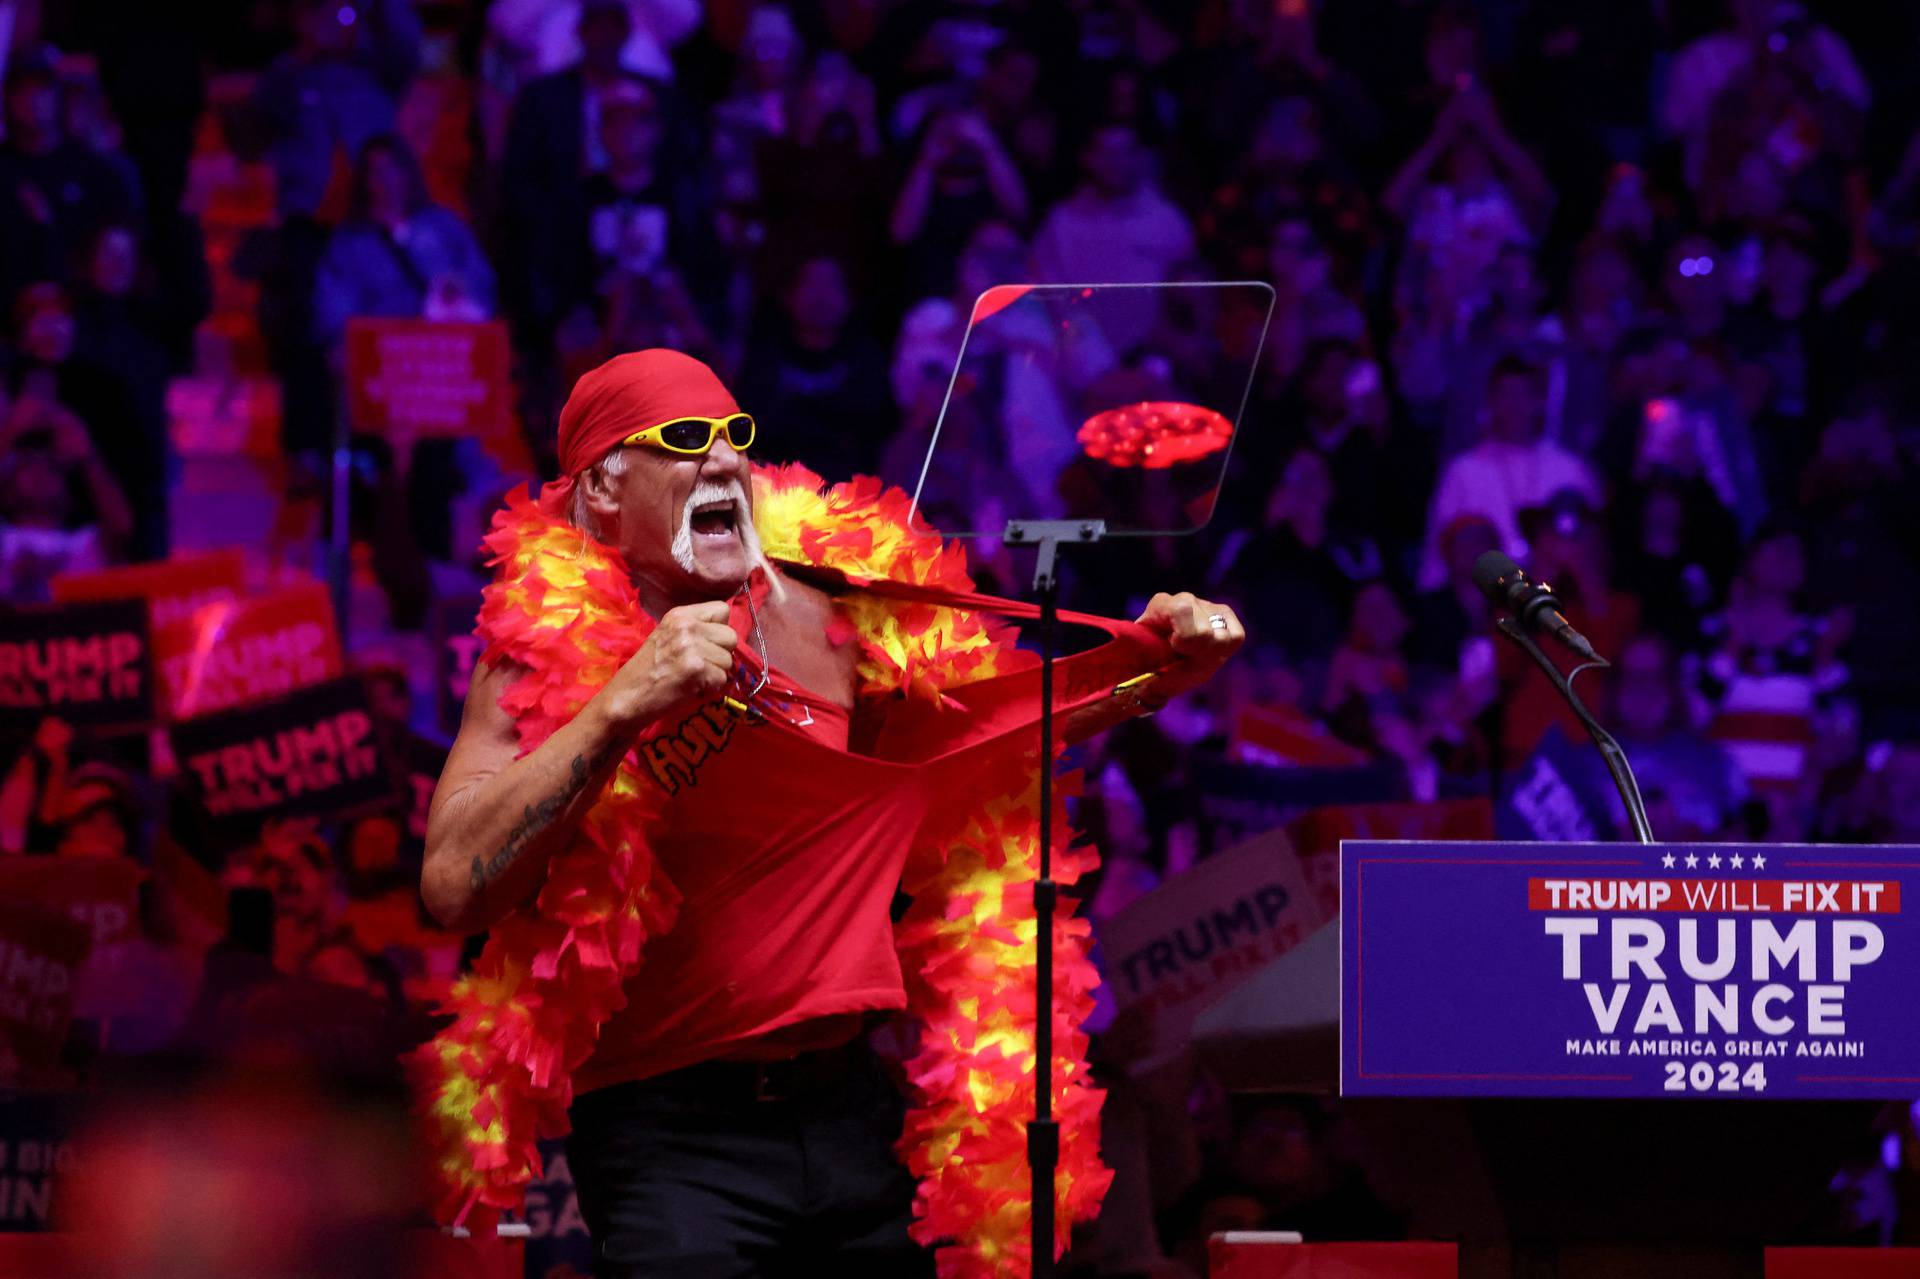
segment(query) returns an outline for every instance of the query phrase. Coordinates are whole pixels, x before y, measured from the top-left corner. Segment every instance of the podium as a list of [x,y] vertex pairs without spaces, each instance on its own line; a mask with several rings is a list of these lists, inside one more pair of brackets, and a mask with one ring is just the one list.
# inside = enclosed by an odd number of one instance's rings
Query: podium
[[1348,1096],[1659,1098],[1733,1100],[1906,1100],[1920,1095],[1920,1020],[1912,1016],[1914,981],[1920,974],[1920,930],[1904,907],[1920,877],[1920,850],[1890,846],[1353,841],[1342,844],[1341,1086]]
[[1382,1196],[1408,1210],[1415,1238],[1456,1240],[1467,1279],[1759,1278],[1763,1275],[1916,1273],[1912,1256],[1866,1250],[1800,1264],[1796,1248],[1829,1233],[1819,1215],[1836,1168],[1877,1158],[1884,1126],[1920,1093],[1920,1019],[1911,1014],[1920,979],[1920,934],[1905,910],[1920,851],[1888,847],[1361,842],[1343,844],[1341,921],[1280,959],[1196,1022],[1199,1058],[1239,1090],[1342,1091]]

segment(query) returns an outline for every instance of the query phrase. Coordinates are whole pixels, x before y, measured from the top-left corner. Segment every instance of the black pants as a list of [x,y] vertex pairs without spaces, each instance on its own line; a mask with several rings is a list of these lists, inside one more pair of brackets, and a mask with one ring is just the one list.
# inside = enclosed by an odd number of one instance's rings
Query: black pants
[[567,1152],[580,1207],[595,1244],[595,1279],[731,1279],[736,1276],[830,1275],[850,1279],[910,1279],[935,1273],[931,1257],[907,1236],[915,1183],[891,1150],[901,1130],[903,1102],[864,1048],[846,1050],[807,1082],[778,1085],[771,1100],[749,1065],[715,1062],[647,1081],[598,1089],[574,1101]]

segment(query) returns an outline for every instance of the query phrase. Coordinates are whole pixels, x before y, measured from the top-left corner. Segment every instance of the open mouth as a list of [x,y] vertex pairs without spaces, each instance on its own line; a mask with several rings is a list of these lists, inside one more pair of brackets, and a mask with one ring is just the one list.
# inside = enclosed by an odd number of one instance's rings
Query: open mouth
[[736,536],[738,514],[735,502],[731,499],[706,503],[694,508],[689,519],[689,526],[695,537],[708,538],[730,538]]

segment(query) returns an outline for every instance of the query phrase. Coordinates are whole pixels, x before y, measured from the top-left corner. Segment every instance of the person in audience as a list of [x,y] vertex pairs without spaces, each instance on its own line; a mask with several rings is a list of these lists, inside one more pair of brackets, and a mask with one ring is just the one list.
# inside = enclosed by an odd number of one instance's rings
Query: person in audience
[[43,51],[23,50],[13,56],[4,81],[5,135],[0,144],[0,301],[10,300],[21,287],[34,282],[65,279],[70,263],[102,226],[139,217],[143,202],[136,174],[116,163],[117,158],[68,133],[59,75]]
[[1470,512],[1457,517],[1438,531],[1439,550],[1447,575],[1443,585],[1419,593],[1412,602],[1413,628],[1410,637],[1410,652],[1416,665],[1435,671],[1457,673],[1474,664],[1488,665],[1483,655],[1492,644],[1488,627],[1489,603],[1474,579],[1473,566],[1481,555],[1502,546],[1498,528],[1484,515]]
[[1715,611],[1724,598],[1739,543],[1737,528],[1706,482],[1658,472],[1622,495],[1613,561],[1620,584],[1641,602],[1643,625],[1672,641],[1683,653],[1697,649],[1701,620]]
[[[1644,632],[1628,642],[1617,654],[1608,723],[1626,750],[1643,793],[1657,838],[1677,841],[1743,838],[1741,815],[1750,793],[1746,778],[1723,743],[1693,726],[1682,653],[1657,633]],[[1616,790],[1598,755],[1583,751],[1580,757],[1589,775],[1589,793],[1606,795],[1616,830],[1623,838],[1631,831]]]
[[166,1049],[183,1028],[198,991],[201,975],[201,956],[188,947],[175,924],[166,891],[150,878],[139,885],[134,922],[122,939],[92,948],[75,981],[73,1017],[91,1023],[103,1052],[122,1057],[136,1057]]
[[298,0],[294,7],[295,45],[260,75],[238,127],[245,149],[262,151],[272,169],[277,226],[261,238],[248,269],[262,279],[262,323],[274,371],[287,383],[282,433],[287,449],[316,470],[319,451],[332,445],[334,393],[325,348],[313,339],[316,273],[328,243],[328,228],[346,214],[352,198],[354,160],[369,140],[395,130],[399,98],[419,70],[421,29],[412,4],[404,0],[373,0],[357,5],[331,0]]
[[1045,63],[1039,50],[1031,43],[1015,37],[998,44],[987,56],[977,88],[979,112],[1019,170],[1029,193],[1035,201],[1049,200],[1060,194],[1058,177],[1061,123],[1045,92]]
[[1807,806],[1821,779],[1809,768],[1819,717],[1837,701],[1849,680],[1841,654],[1853,621],[1844,613],[1819,617],[1806,612],[1801,598],[1808,578],[1805,543],[1798,529],[1778,521],[1762,528],[1748,544],[1724,609],[1703,623],[1703,653],[1696,670],[1696,691],[1709,712],[1708,732],[1724,745],[1767,808],[1768,838],[1791,838],[1807,819]]
[[260,75],[251,100],[275,179],[276,204],[283,218],[338,218],[346,206],[352,162],[370,139],[394,130],[400,96],[419,69],[421,29],[412,5],[402,0],[366,0],[358,6],[343,6],[335,0],[298,0],[294,7],[295,46]]
[[1821,89],[1858,112],[1868,105],[1872,89],[1847,43],[1832,28],[1809,20],[1800,5],[1770,0],[1726,0],[1728,23],[1681,48],[1667,78],[1656,121],[1661,130],[1683,143],[1688,184],[1697,188],[1706,180],[1715,115],[1728,94],[1756,65],[1774,61],[1784,52],[1804,66]]
[[790,135],[798,96],[808,75],[808,50],[786,7],[763,3],[750,10],[735,62],[736,72],[732,91],[711,107],[710,152],[715,184],[719,189],[751,191],[756,186],[755,153],[763,143]]
[[1404,225],[1405,244],[1396,289],[1401,310],[1417,321],[1444,324],[1485,305],[1494,261],[1507,244],[1532,244],[1546,228],[1554,194],[1532,156],[1507,130],[1489,93],[1468,80],[1444,104],[1426,141],[1405,163],[1381,194],[1381,206]]
[[[565,71],[581,59],[585,46],[579,24],[593,0],[499,0],[486,11],[486,44],[481,57],[489,82],[509,92],[533,78]],[[672,50],[690,37],[700,25],[704,6],[700,0],[623,0],[628,29],[618,52],[619,65],[631,73],[664,82],[674,78]]]
[[[1194,236],[1188,217],[1163,194],[1152,171],[1152,159],[1135,126],[1124,122],[1107,122],[1092,128],[1080,150],[1082,180],[1077,190],[1048,211],[1035,234],[1032,249],[1034,279],[1044,282],[1068,283],[1157,281],[1167,279],[1173,267],[1193,255]],[[1123,354],[1149,331],[1155,316],[1151,308],[1141,306],[1137,321],[1130,320],[1104,336],[1116,354]]]
[[137,204],[144,195],[139,169],[122,148],[123,139],[120,125],[114,116],[99,78],[90,67],[76,68],[60,77],[62,129],[69,140],[95,156],[114,171],[120,188],[134,196]]
[[609,167],[601,115],[608,98],[626,96],[634,78],[622,61],[635,26],[627,0],[584,0],[575,7],[578,61],[528,82],[514,101],[499,169],[505,299],[521,345],[530,352],[545,353],[559,327],[590,289],[572,265],[587,214],[587,179]]
[[[1356,341],[1330,336],[1307,348],[1295,385],[1282,398],[1278,410],[1328,462],[1333,488],[1332,523],[1390,548],[1418,531],[1417,516],[1403,509],[1405,499],[1417,496],[1408,486],[1422,484],[1429,473],[1422,446],[1396,423],[1380,366]],[[1257,484],[1270,482],[1260,464],[1280,435],[1272,431],[1248,434],[1248,477]]]
[[14,758],[0,786],[0,855],[43,855],[51,852],[51,833],[64,796],[75,732],[73,726],[58,715],[48,714],[38,722],[24,748]]
[[47,602],[51,580],[58,575],[99,569],[117,561],[131,541],[135,522],[127,499],[77,418],[56,405],[26,398],[7,408],[0,394],[0,600],[12,605]]
[[[1605,512],[1582,490],[1572,486],[1555,491],[1545,502],[1520,512],[1520,525],[1528,547],[1527,564],[1537,580],[1550,582],[1565,608],[1580,619],[1579,627],[1599,653],[1611,660],[1642,625],[1639,601],[1614,587]],[[1557,727],[1568,740],[1579,740],[1584,732],[1577,718],[1522,651],[1503,642],[1497,664],[1502,681],[1500,744],[1506,764],[1517,765],[1533,752],[1549,729]],[[1595,704],[1605,704],[1612,672],[1596,668],[1582,676],[1578,691]]]
[[172,312],[182,300],[157,298],[141,278],[142,260],[140,234],[133,224],[115,223],[102,227],[90,242],[73,310],[75,334],[70,376],[62,378],[71,407],[88,423],[114,423],[119,427],[102,445],[122,455],[136,522],[130,553],[142,558],[164,558],[171,543],[169,492],[176,474],[166,403],[168,387],[175,370],[168,327],[185,317]]
[[1408,664],[1402,649],[1411,624],[1393,586],[1381,578],[1359,585],[1352,594],[1347,634],[1333,657],[1318,700],[1320,711],[1339,738],[1368,751],[1412,761],[1424,748],[1411,693]]
[[1546,380],[1539,366],[1516,354],[1497,360],[1489,376],[1480,441],[1448,463],[1440,475],[1429,510],[1427,548],[1420,583],[1431,590],[1445,580],[1438,533],[1463,514],[1478,514],[1498,528],[1505,551],[1523,560],[1528,550],[1518,520],[1522,508],[1540,504],[1562,488],[1574,488],[1596,507],[1603,499],[1599,479],[1585,461],[1544,437]]
[[785,327],[749,351],[741,375],[741,395],[770,421],[780,421],[784,448],[831,481],[871,473],[894,424],[885,352],[874,338],[857,326],[845,272],[836,258],[816,257],[800,264],[783,296]]
[[590,315],[604,325],[606,338],[619,350],[661,344],[639,330],[657,324],[677,342],[710,351],[724,319],[713,307],[712,289],[719,272],[718,249],[710,218],[699,209],[696,190],[673,172],[664,150],[665,126],[659,92],[645,82],[628,77],[601,94],[598,135],[606,156],[605,168],[586,177],[583,188],[584,218],[577,241],[581,254],[567,333],[591,331]]
[[295,976],[306,972],[310,964],[330,947],[351,942],[341,923],[344,900],[339,867],[324,835],[312,820],[279,820],[267,822],[259,840],[228,866],[224,878],[230,887],[261,887],[271,892],[274,919],[272,961],[282,975]]
[[1901,443],[1897,425],[1902,416],[1888,385],[1863,386],[1821,432],[1817,452],[1799,477],[1799,505],[1808,518],[1808,559],[1820,568],[1808,578],[1806,604],[1818,615],[1871,608],[1871,626],[1855,626],[1847,649],[1850,681],[1866,714],[1869,740],[1903,737],[1920,729],[1920,672],[1910,658],[1920,645],[1920,507],[1909,499],[1918,458]]
[[765,243],[757,255],[762,281],[786,279],[807,258],[823,253],[841,262],[856,295],[894,306],[906,300],[895,295],[899,284],[872,248],[885,242],[892,197],[888,159],[878,121],[875,86],[842,51],[830,49],[819,52],[795,95],[791,128],[784,136],[763,138],[754,157],[760,208],[766,212]]
[[1241,1097],[1234,1106],[1235,1122],[1226,1161],[1228,1173],[1259,1200],[1267,1228],[1297,1230],[1304,1238],[1325,1241],[1397,1238],[1404,1226],[1369,1187],[1365,1172],[1355,1159],[1354,1140],[1338,1111],[1311,1097]]
[[1024,225],[1029,213],[1029,197],[1019,171],[978,112],[952,110],[939,113],[928,125],[894,203],[888,227],[891,238],[901,251],[909,296],[921,297],[945,294],[952,286],[954,258],[977,229],[991,218]]
[[1245,602],[1243,611],[1257,632],[1278,643],[1291,665],[1314,667],[1331,659],[1346,633],[1351,599],[1359,580],[1378,569],[1378,554],[1363,534],[1332,524],[1334,492],[1332,472],[1324,455],[1311,446],[1301,446],[1287,460],[1259,525],[1226,533],[1217,578],[1222,597]]
[[68,774],[55,812],[53,853],[59,857],[107,860],[138,857],[141,850],[138,808],[125,772],[109,764],[95,762],[81,765]]
[[470,230],[458,216],[430,199],[410,148],[398,136],[380,135],[368,140],[358,157],[352,210],[331,237],[318,268],[315,290],[314,339],[332,349],[342,341],[347,320],[357,317],[414,317],[443,320],[476,320],[491,317],[496,302],[494,272]]
[[1310,351],[1320,342],[1336,340],[1360,346],[1367,338],[1365,319],[1356,305],[1334,282],[1334,262],[1309,217],[1296,213],[1282,216],[1273,225],[1264,261],[1247,274],[1272,281],[1277,295],[1268,336],[1271,376],[1284,381],[1300,372]]

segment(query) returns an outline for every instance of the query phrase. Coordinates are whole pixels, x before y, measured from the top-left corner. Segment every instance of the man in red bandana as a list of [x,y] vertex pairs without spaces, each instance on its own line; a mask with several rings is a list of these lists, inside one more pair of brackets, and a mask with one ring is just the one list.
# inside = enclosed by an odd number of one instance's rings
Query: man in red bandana
[[[619,552],[652,628],[646,640],[571,720],[524,754],[504,698],[522,673],[509,662],[482,662],[432,806],[422,887],[427,906],[450,929],[487,930],[540,891],[548,860],[569,841],[622,758],[641,745],[666,814],[653,848],[683,898],[673,929],[647,943],[644,964],[573,1079],[569,1162],[596,1249],[596,1275],[932,1274],[930,1258],[908,1239],[914,1183],[893,1156],[901,1104],[865,1046],[866,1027],[906,1002],[888,914],[905,855],[906,831],[930,802],[923,786],[898,784],[907,770],[851,751],[860,678],[831,594],[769,563],[754,534],[747,456],[756,427],[708,367],[674,351],[652,350],[620,356],[581,378],[560,417],[561,478],[542,490],[540,506]],[[1163,593],[1139,620],[1184,659],[1158,679],[1160,698],[1207,680],[1245,639],[1231,608]],[[1062,736],[1078,740],[1146,707],[1114,697],[1066,717]],[[737,730],[715,703],[729,693],[767,727]],[[690,745],[676,754],[654,747],[677,733]]]

